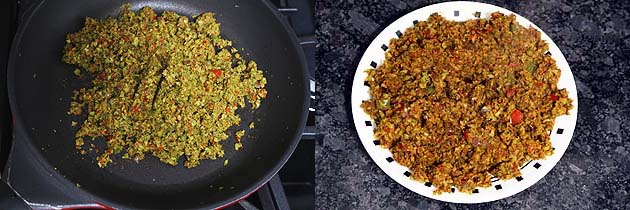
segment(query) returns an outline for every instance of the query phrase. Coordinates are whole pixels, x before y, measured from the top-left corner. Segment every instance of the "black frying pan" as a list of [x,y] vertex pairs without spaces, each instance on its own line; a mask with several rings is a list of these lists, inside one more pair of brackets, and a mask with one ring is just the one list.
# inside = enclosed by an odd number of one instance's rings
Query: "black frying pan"
[[[296,147],[305,122],[308,104],[306,66],[303,54],[292,31],[267,0],[143,1],[131,2],[133,11],[149,5],[158,12],[168,10],[191,17],[206,12],[213,12],[221,24],[222,36],[233,41],[238,49],[245,47],[244,58],[256,60],[268,80],[268,96],[256,112],[241,111],[243,122],[256,121],[256,127],[244,141],[244,148],[236,153],[233,148],[233,136],[224,145],[229,166],[223,167],[223,159],[215,161],[205,160],[197,168],[184,169],[182,157],[179,165],[175,167],[162,163],[150,155],[139,163],[117,157],[107,168],[101,169],[95,163],[96,154],[82,155],[74,148],[74,134],[77,128],[69,126],[71,120],[82,121],[66,114],[73,90],[89,85],[89,81],[81,81],[71,72],[75,67],[61,62],[65,35],[80,29],[86,16],[101,18],[118,15],[120,5],[129,1],[117,0],[100,0],[94,1],[74,0],[42,1],[22,22],[15,37],[10,57],[8,73],[8,86],[11,109],[14,119],[15,141],[24,141],[36,165],[57,178],[57,184],[87,196],[96,202],[117,208],[148,208],[152,209],[213,208],[227,205],[247,195],[269,180],[283,165]],[[19,194],[21,185],[13,183],[13,187]]]

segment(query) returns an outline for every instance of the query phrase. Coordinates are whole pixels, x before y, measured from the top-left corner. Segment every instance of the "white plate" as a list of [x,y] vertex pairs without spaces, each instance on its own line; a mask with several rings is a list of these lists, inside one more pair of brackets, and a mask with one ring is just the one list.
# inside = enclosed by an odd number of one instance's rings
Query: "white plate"
[[[351,100],[353,117],[355,126],[362,143],[373,160],[387,175],[403,186],[421,195],[438,200],[457,203],[479,203],[497,200],[513,195],[526,189],[545,176],[558,162],[566,150],[571,140],[576,123],[578,102],[576,86],[569,65],[558,47],[542,30],[523,17],[509,10],[489,4],[462,1],[435,4],[424,7],[411,12],[400,18],[384,29],[371,43],[362,57],[356,71],[353,83]],[[376,145],[373,130],[375,123],[360,107],[361,102],[370,98],[369,89],[364,83],[366,76],[365,70],[369,69],[384,62],[385,53],[390,40],[398,38],[397,33],[403,32],[408,28],[414,25],[414,21],[425,21],[433,13],[437,13],[449,20],[460,21],[475,19],[474,12],[481,12],[481,18],[488,18],[491,12],[498,12],[505,14],[515,14],[517,22],[526,27],[530,26],[541,32],[541,38],[549,44],[549,51],[556,62],[557,66],[561,71],[558,88],[566,88],[569,96],[573,101],[573,109],[569,110],[569,115],[564,115],[556,118],[554,126],[550,135],[552,144],[555,149],[554,154],[543,160],[534,160],[521,167],[522,176],[515,179],[494,181],[490,188],[479,188],[471,194],[462,193],[456,190],[452,193],[432,194],[435,188],[426,183],[423,183],[409,179],[409,169],[392,160],[392,154],[386,149]]]

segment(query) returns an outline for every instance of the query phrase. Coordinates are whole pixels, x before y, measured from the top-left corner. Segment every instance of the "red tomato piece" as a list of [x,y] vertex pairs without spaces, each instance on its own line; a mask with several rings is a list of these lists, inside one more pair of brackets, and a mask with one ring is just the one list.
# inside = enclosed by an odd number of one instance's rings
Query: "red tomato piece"
[[511,97],[515,95],[516,91],[516,90],[515,88],[512,88],[508,89],[506,95],[508,96],[506,97]]
[[216,74],[214,75],[218,77],[222,76],[222,71],[221,70],[213,69],[211,70],[213,74]]
[[517,109],[515,109],[511,114],[510,123],[514,125],[516,125],[522,122],[523,118],[523,116],[522,112]]
[[557,101],[559,98],[559,96],[553,93],[551,95],[550,93],[549,99],[552,101]]
[[99,74],[98,77],[100,80],[104,80],[106,78],[106,74],[103,72]]

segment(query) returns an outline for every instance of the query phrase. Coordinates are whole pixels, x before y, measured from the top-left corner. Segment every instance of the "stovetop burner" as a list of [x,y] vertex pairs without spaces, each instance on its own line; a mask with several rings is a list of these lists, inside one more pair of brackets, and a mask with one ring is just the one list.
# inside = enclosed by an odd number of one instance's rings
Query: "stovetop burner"
[[[237,204],[230,206],[224,209],[233,210],[244,209],[248,210],[289,209],[314,209],[314,155],[316,132],[315,133],[314,108],[309,108],[309,114],[302,138],[294,153],[279,173],[257,191]],[[307,61],[310,77],[314,78],[315,72],[315,33],[314,0],[270,0],[286,18],[295,32],[304,51]],[[17,0],[15,1],[2,1],[2,14],[8,15],[10,19],[2,19],[6,21],[0,41],[2,52],[0,52],[0,75],[6,75],[6,69],[9,51],[14,33],[20,18],[26,10],[37,4],[40,0]],[[11,129],[11,120],[6,89],[6,81],[0,80],[0,169],[4,169],[11,146]],[[16,209],[20,209],[20,206],[3,205],[10,203],[20,203],[10,201],[20,199],[17,195],[13,194],[4,201],[0,201],[0,206]],[[0,186],[0,195],[7,195],[13,191],[5,184]],[[315,84],[312,78],[310,82],[311,100],[314,100]],[[30,206],[42,208],[47,204],[35,204],[40,206]]]

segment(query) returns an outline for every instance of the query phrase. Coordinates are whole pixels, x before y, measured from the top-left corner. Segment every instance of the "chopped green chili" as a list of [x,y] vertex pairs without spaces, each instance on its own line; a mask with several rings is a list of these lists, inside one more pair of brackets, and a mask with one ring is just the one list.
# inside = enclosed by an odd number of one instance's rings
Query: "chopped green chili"
[[[131,11],[128,3],[121,7],[120,16],[103,19],[85,18],[85,25],[80,31],[67,35],[63,61],[77,66],[93,77],[79,77],[92,79],[92,86],[74,91],[68,115],[87,115],[76,133],[76,145],[79,150],[84,143],[82,137],[96,138],[101,137],[106,139],[107,147],[104,151],[95,150],[99,155],[96,161],[101,168],[112,162],[111,155],[122,153],[122,157],[139,162],[148,153],[171,165],[177,165],[180,157],[185,156],[184,166],[190,168],[200,165],[200,160],[222,158],[224,154],[222,142],[228,138],[227,129],[240,124],[242,120],[235,111],[247,108],[245,101],[250,102],[252,110],[258,108],[267,94],[265,77],[254,61],[246,61],[232,45],[232,41],[222,38],[220,34],[220,25],[211,13],[200,14],[192,21],[169,10],[159,15],[147,6],[136,12]],[[235,133],[238,144],[246,131],[242,130]],[[81,74],[77,67],[74,74]]]

